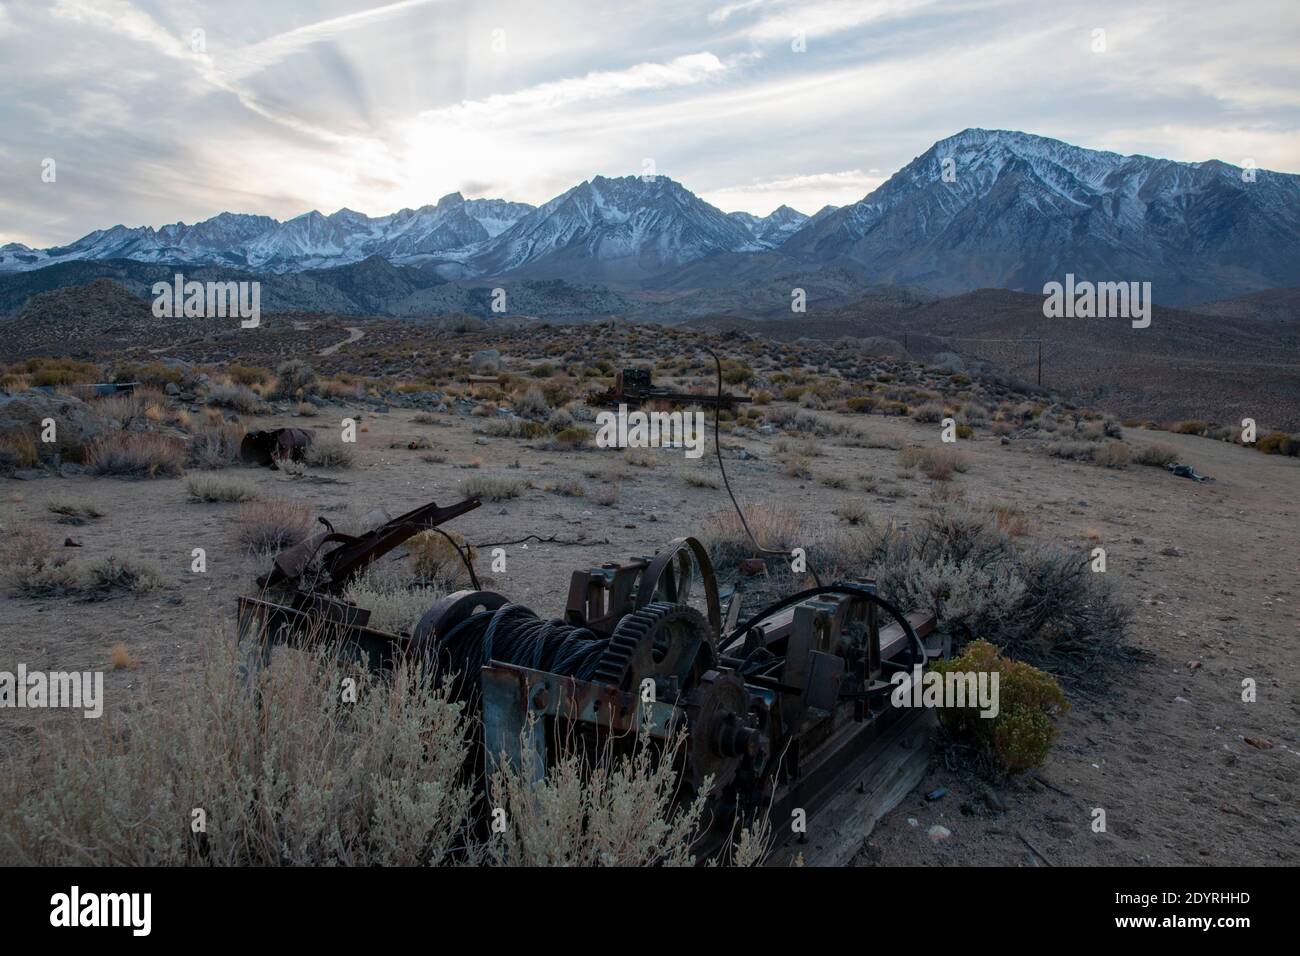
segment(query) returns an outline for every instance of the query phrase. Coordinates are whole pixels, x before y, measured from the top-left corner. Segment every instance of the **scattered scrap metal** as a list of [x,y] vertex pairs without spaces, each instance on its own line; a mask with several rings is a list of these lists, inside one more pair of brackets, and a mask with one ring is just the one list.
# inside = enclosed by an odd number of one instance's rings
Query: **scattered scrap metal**
[[259,596],[239,598],[239,639],[248,642],[252,670],[270,664],[272,645],[335,641],[380,673],[401,659],[415,662],[430,681],[452,680],[451,692],[477,710],[482,722],[476,759],[489,770],[505,760],[520,768],[527,747],[538,775],[557,757],[562,742],[625,745],[641,729],[659,746],[684,730],[684,752],[677,754],[688,799],[711,777],[709,828],[698,849],[703,857],[723,846],[735,822],[769,809],[773,819],[789,819],[795,807],[811,816],[822,803],[863,775],[859,756],[883,735],[901,727],[916,714],[892,702],[890,676],[949,653],[928,614],[904,614],[879,597],[872,581],[846,580],[793,593],[740,621],[740,595],[723,604],[709,554],[695,538],[677,538],[652,556],[573,571],[563,618],[547,621],[500,593],[479,588],[468,556],[460,552],[475,585],[435,602],[411,633],[392,634],[369,627],[370,612],[338,596],[367,565],[416,535],[481,506],[476,498],[443,508],[431,502],[356,538],[327,530],[277,557]]
[[240,457],[243,463],[276,469],[278,461],[287,459],[293,461],[302,461],[313,440],[312,434],[304,429],[286,427],[249,432],[244,436],[240,448]]
[[653,402],[664,402],[674,404],[688,403],[729,409],[738,404],[752,401],[748,396],[728,394],[709,394],[677,391],[653,384],[651,371],[646,369],[627,368],[616,373],[614,385],[604,392],[596,393],[588,398],[588,404],[615,407],[621,404],[634,407]]
[[1199,482],[1214,481],[1211,477],[1197,473],[1191,466],[1182,464],[1171,463],[1166,465],[1167,469],[1176,476],[1183,477]]

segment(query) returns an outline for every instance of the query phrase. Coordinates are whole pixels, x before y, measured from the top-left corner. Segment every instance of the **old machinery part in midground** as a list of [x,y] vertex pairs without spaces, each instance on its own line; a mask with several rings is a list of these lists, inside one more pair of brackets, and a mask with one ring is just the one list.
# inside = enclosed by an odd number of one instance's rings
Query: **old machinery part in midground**
[[681,799],[689,799],[710,781],[708,828],[698,847],[703,858],[722,847],[735,825],[765,811],[778,820],[798,807],[810,814],[845,785],[846,771],[862,777],[859,758],[875,740],[907,724],[916,713],[892,702],[890,677],[948,653],[928,614],[903,613],[877,594],[872,581],[843,580],[794,593],[741,618],[738,592],[723,607],[714,570],[704,547],[692,537],[676,539],[652,555],[573,571],[563,615],[549,620],[498,592],[477,588],[448,595],[431,606],[411,633],[391,634],[369,627],[370,612],[338,596],[363,568],[410,537],[480,506],[475,498],[446,507],[430,503],[355,538],[328,530],[278,557],[258,596],[239,600],[240,639],[249,643],[251,668],[269,664],[272,645],[334,641],[381,673],[403,660],[414,662],[434,682],[451,679],[450,691],[478,715],[477,764],[490,772],[505,761],[541,774],[571,746],[624,748],[640,740],[676,762],[683,782]]

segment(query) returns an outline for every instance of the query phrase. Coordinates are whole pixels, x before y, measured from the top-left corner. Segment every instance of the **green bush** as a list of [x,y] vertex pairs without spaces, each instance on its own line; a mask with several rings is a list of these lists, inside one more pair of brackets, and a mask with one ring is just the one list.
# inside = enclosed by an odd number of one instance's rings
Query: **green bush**
[[1068,711],[1070,705],[1055,678],[1032,665],[1002,657],[997,647],[985,640],[970,642],[961,657],[935,663],[931,668],[939,674],[964,672],[998,674],[998,710],[995,717],[981,717],[978,703],[968,701],[968,707],[945,707],[939,711],[940,723],[954,738],[971,745],[995,762],[1005,773],[1014,774],[1042,764],[1058,732],[1056,721]]

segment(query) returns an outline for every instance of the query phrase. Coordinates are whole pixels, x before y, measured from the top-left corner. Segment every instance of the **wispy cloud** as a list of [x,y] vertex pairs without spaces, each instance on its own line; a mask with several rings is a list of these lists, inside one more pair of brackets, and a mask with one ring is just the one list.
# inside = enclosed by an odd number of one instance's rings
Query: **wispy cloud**
[[401,0],[393,3],[319,21],[281,33],[233,52],[223,66],[224,73],[232,79],[241,79],[265,70],[316,44],[329,43],[367,27],[383,25],[431,6],[449,4],[454,0]]
[[702,52],[677,57],[666,63],[640,63],[622,70],[590,72],[583,76],[557,80],[475,101],[464,101],[454,106],[424,113],[425,118],[435,120],[468,121],[491,118],[513,110],[553,109],[587,101],[613,98],[646,91],[662,90],[703,83],[729,69],[714,53]]
[[[783,202],[805,211],[855,201],[937,140],[970,125],[1022,129],[1090,146],[1187,160],[1251,158],[1259,168],[1300,170],[1300,69],[1293,54],[1300,10],[1293,0],[1239,0],[1234,5],[1184,4],[1177,14],[1124,0],[684,0],[664,7],[637,0],[547,0],[306,0],[290,5],[258,0],[52,0],[39,4],[0,0],[0,117],[6,161],[0,165],[0,239],[50,245],[120,221],[131,225],[203,218],[225,209],[286,216],[347,206],[375,214],[433,201],[455,188],[540,203],[591,175],[639,172],[645,160],[723,208],[765,213]],[[41,182],[40,160],[58,159],[58,183]],[[1105,29],[1108,48],[1092,52],[1092,30]],[[207,27],[206,49],[189,41],[194,26]],[[796,31],[809,40],[803,53],[790,48]],[[498,29],[509,39],[503,50],[491,43]]]

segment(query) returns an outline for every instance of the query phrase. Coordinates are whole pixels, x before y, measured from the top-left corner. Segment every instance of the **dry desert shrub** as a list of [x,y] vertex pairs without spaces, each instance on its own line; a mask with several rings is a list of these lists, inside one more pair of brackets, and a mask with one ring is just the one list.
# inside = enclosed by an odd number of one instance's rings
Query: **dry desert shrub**
[[187,455],[186,445],[174,438],[151,432],[112,432],[91,441],[86,449],[85,458],[88,469],[94,474],[121,477],[151,478],[163,476],[177,476],[183,474]]
[[957,449],[945,447],[907,446],[901,450],[898,459],[901,467],[909,469],[918,468],[930,479],[936,481],[950,480],[955,472],[965,473],[969,468],[970,457]]
[[338,441],[322,441],[313,443],[306,451],[305,462],[308,466],[325,469],[342,469],[351,468],[355,461],[355,452],[351,445]]
[[[643,726],[626,739],[607,738],[594,755],[574,741],[562,741],[562,753],[541,774],[532,748],[523,747],[519,767],[508,761],[489,780],[490,803],[505,810],[506,829],[487,844],[486,860],[493,865],[590,867],[689,866],[698,862],[693,849],[707,823],[708,782],[690,801],[684,799],[678,759],[687,741],[681,731],[658,747]],[[725,865],[750,866],[762,863],[770,845],[770,826],[765,812],[749,826],[734,828],[719,861]]]
[[611,507],[619,502],[621,494],[620,486],[613,481],[596,487],[588,495],[590,502],[603,507]]
[[[257,674],[252,692],[241,683],[235,641],[226,638],[208,643],[203,669],[177,693],[138,709],[108,712],[100,720],[71,722],[45,740],[33,764],[0,782],[0,860],[15,865],[421,865],[447,862],[454,851],[472,863],[476,851],[466,848],[473,793],[460,779],[464,756],[465,721],[459,708],[403,666],[386,682],[340,664],[327,654],[278,653],[275,665]],[[357,702],[342,704],[338,688],[346,676],[358,681]],[[207,829],[201,837],[190,832],[195,807],[205,810]]]
[[1131,459],[1137,464],[1161,467],[1177,462],[1179,458],[1179,452],[1174,446],[1159,442],[1140,445]]
[[524,480],[507,476],[483,474],[466,478],[461,485],[461,492],[468,498],[478,498],[489,501],[500,501],[520,497],[528,487]]
[[240,463],[239,450],[246,431],[242,424],[235,422],[228,422],[218,419],[200,427],[195,431],[191,439],[189,449],[189,462],[194,467],[205,469],[218,469]]
[[[719,571],[724,573],[734,570],[741,559],[755,556],[756,550],[735,510],[730,509],[711,516],[705,520],[696,536],[708,551],[712,562]],[[745,517],[749,527],[763,548],[788,550],[806,541],[809,537],[807,524],[795,513],[778,504],[770,502],[759,502],[746,506]]]
[[215,384],[209,387],[206,397],[206,403],[210,406],[228,408],[245,415],[254,415],[263,412],[267,407],[259,395],[247,385],[233,384]]
[[916,421],[922,423],[938,423],[944,418],[944,409],[942,405],[934,402],[930,402],[921,405],[913,409],[911,417]]
[[186,478],[186,490],[193,500],[209,503],[250,501],[258,496],[258,489],[255,483],[248,479],[239,477],[226,477],[211,475],[199,475]]
[[1050,456],[1069,460],[1090,461],[1108,468],[1123,468],[1133,459],[1130,447],[1121,441],[1111,441],[1100,444],[1089,441],[1059,441],[1047,445],[1047,452]]
[[351,583],[344,596],[359,607],[370,610],[369,627],[395,634],[413,633],[420,620],[433,604],[447,593],[446,587],[414,584],[372,567]]
[[624,449],[623,456],[625,463],[634,467],[645,468],[656,467],[657,459],[652,449],[636,446],[632,446]]
[[870,512],[865,502],[858,498],[852,498],[843,502],[835,511],[836,516],[851,526],[856,526],[870,523]]
[[305,504],[296,500],[281,498],[270,498],[246,503],[241,507],[235,518],[236,539],[252,550],[262,552],[276,552],[293,546],[305,540],[312,528],[312,510]]
[[1130,447],[1121,441],[1109,441],[1097,447],[1092,460],[1106,468],[1125,468],[1132,458]]
[[297,399],[302,400],[316,393],[318,381],[317,374],[311,366],[300,360],[294,358],[279,365],[276,370],[276,379],[270,397],[284,400]]
[[431,529],[415,534],[405,545],[411,570],[420,581],[450,590],[471,583],[463,560],[468,559],[472,565],[478,554],[458,531],[441,529],[444,533]]
[[[471,724],[461,708],[405,661],[383,680],[346,663],[326,645],[309,652],[279,651],[272,667],[241,677],[241,652],[229,635],[206,643],[201,670],[178,691],[135,708],[106,711],[101,720],[64,722],[44,738],[35,758],[0,775],[0,865],[595,865],[608,866],[689,864],[704,815],[703,800],[684,801],[674,761],[682,739],[670,741],[663,756],[638,733],[634,741],[611,739],[593,756],[576,744],[562,747],[542,774],[526,746],[520,766],[508,761],[485,782],[468,759]],[[753,828],[738,831],[723,862],[739,865],[761,862],[769,831],[764,817]],[[482,817],[496,806],[505,810],[506,831],[490,833]],[[337,689],[349,678],[356,681],[355,702],[343,702]],[[203,808],[207,832],[197,836],[191,829],[194,808]]]
[[106,513],[94,502],[84,499],[65,496],[48,500],[46,507],[49,512],[60,515],[59,522],[64,524],[81,525],[93,520],[104,517]]
[[587,429],[581,426],[575,426],[566,428],[554,433],[547,446],[555,450],[574,450],[586,447],[591,439],[591,434]]
[[139,662],[133,656],[124,642],[116,642],[110,650],[110,665],[114,670],[127,669],[133,669],[139,666]]
[[709,471],[694,469],[682,471],[682,479],[688,486],[706,489],[720,489],[720,481]]
[[105,600],[122,595],[146,593],[163,586],[162,572],[154,563],[129,555],[110,555],[92,560],[73,562],[63,555],[55,553],[48,539],[36,531],[19,529],[7,535],[3,573],[6,589],[15,596],[34,598],[68,597],[88,601]]
[[23,469],[35,467],[39,461],[38,445],[35,438],[30,432],[23,430],[13,430],[0,435],[0,467],[19,468]]
[[514,409],[516,413],[524,418],[538,420],[544,419],[549,415],[551,410],[541,390],[537,386],[532,386],[514,398]]
[[826,579],[860,576],[875,578],[883,596],[904,610],[931,611],[959,646],[973,639],[991,639],[1014,657],[1052,670],[1082,685],[1101,679],[1104,665],[1128,657],[1131,652],[1123,641],[1129,612],[1102,577],[1091,572],[1088,554],[1042,546],[1021,546],[1012,541],[989,513],[959,501],[938,506],[905,530],[892,525],[845,529],[808,547],[808,562]]

